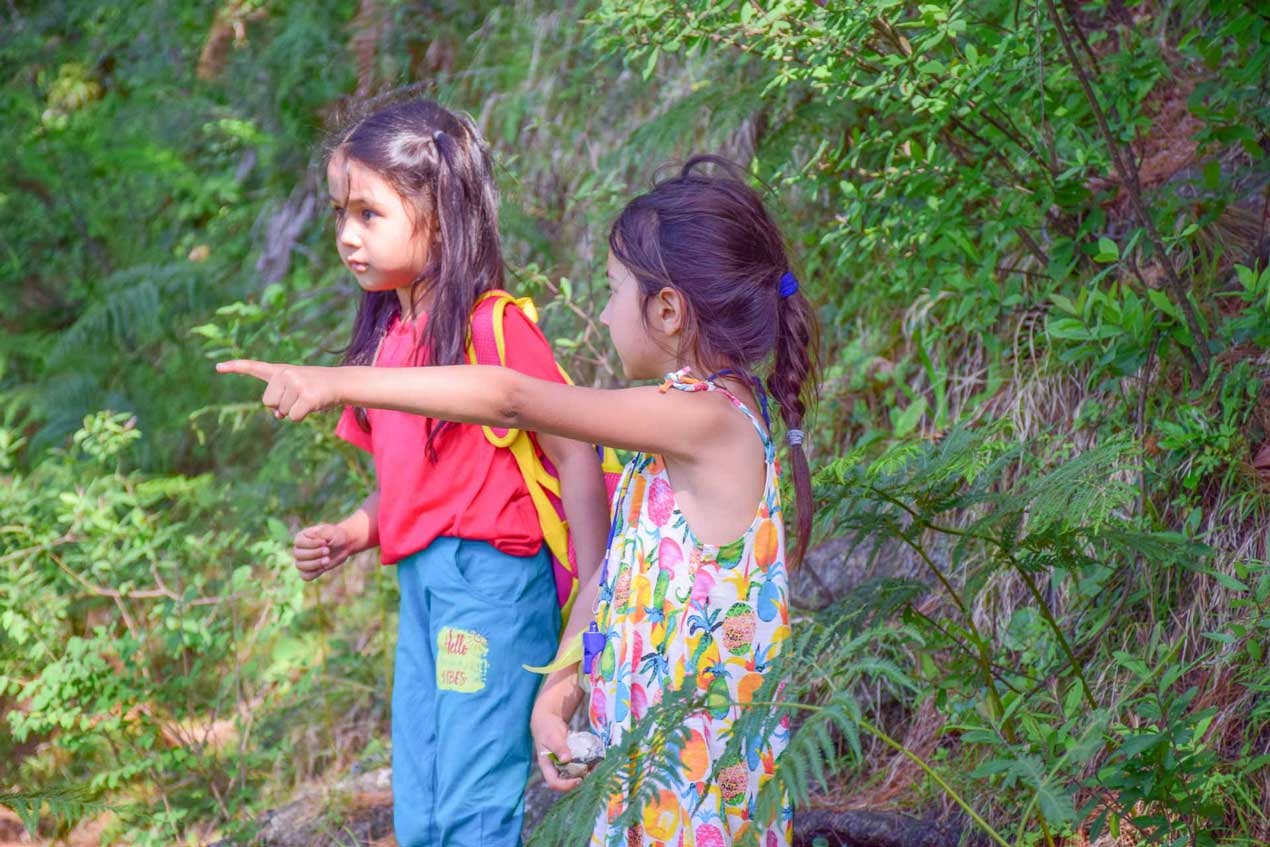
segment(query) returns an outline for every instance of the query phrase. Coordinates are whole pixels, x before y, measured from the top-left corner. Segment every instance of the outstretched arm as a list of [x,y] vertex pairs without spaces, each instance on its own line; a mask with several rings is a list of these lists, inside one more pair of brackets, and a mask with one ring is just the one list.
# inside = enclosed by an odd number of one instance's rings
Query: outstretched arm
[[690,448],[717,435],[723,404],[694,402],[681,391],[662,392],[654,386],[612,390],[579,387],[541,380],[503,367],[472,365],[407,368],[346,367],[328,368],[284,365],[248,360],[236,360],[217,364],[218,372],[245,374],[268,383],[261,401],[278,417],[297,421],[315,411],[343,404],[397,410],[445,420],[527,430],[597,444],[690,459]]

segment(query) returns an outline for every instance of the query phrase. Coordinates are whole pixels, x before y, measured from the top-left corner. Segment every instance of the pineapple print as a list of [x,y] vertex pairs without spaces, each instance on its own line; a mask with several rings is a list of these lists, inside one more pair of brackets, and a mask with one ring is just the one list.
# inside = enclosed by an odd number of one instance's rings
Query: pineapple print
[[707,708],[713,717],[718,718],[726,717],[732,702],[726,676],[720,676],[715,677],[709,685],[705,700]]
[[617,609],[624,610],[628,608],[632,576],[630,567],[621,567],[614,590],[612,604]]
[[753,607],[745,603],[738,602],[732,605],[728,610],[725,616],[722,627],[722,641],[725,648],[733,655],[739,656],[748,653],[753,642],[757,626],[757,615]]
[[[639,824],[618,827],[617,818],[639,793],[636,774],[649,772],[649,756],[665,762],[669,751],[647,748],[633,754],[631,773],[613,796],[608,813],[597,815],[590,847],[685,845],[731,847],[756,834],[763,847],[791,847],[793,813],[787,799],[773,818],[754,819],[754,791],[772,772],[789,739],[789,721],[783,720],[765,737],[747,738],[751,753],[719,762],[739,712],[736,703],[753,702],[789,634],[784,535],[775,449],[763,426],[733,395],[721,392],[752,421],[765,447],[768,481],[750,525],[740,538],[724,546],[701,544],[675,509],[675,496],[661,456],[638,453],[628,465],[613,513],[615,519],[595,619],[608,640],[592,670],[591,725],[609,748],[619,745],[638,719],[672,692],[689,685],[703,707],[689,715],[689,741],[671,756],[676,775],[639,814]],[[681,383],[676,376],[670,382],[681,391],[721,390],[711,382]]]
[[723,795],[724,803],[733,804],[744,797],[748,784],[749,770],[744,762],[738,758],[733,758],[720,770],[717,780]]
[[725,843],[721,832],[718,827],[712,824],[704,824],[696,830],[696,843],[697,847],[725,847]]

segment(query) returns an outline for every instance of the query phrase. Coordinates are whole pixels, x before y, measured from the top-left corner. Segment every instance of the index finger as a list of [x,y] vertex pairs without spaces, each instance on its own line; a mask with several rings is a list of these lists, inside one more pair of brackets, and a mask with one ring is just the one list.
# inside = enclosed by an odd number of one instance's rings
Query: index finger
[[216,369],[218,373],[227,373],[247,375],[267,382],[271,379],[278,368],[278,365],[262,361],[245,359],[236,359],[218,363]]

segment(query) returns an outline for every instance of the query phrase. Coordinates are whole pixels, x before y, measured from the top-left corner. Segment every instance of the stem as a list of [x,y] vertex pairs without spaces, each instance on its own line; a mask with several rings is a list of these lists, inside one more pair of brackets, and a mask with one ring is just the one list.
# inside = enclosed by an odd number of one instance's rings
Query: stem
[[867,721],[861,719],[857,721],[861,728],[918,765],[929,778],[938,784],[986,834],[1002,847],[1011,846],[980,816],[974,810],[942,777],[919,756]]
[[[919,756],[875,726],[863,718],[857,718],[857,725],[867,733],[878,739],[919,766],[927,776],[935,782],[997,843],[1005,847],[1011,846],[981,817],[972,808],[934,769]],[[770,703],[787,709],[799,709],[812,712],[824,712],[825,708],[817,705],[792,702]],[[750,705],[767,705],[752,701]],[[831,690],[837,689],[830,683]]]
[[[1012,722],[1005,718],[1005,709],[996,690],[995,679],[986,642],[974,623],[973,618],[962,599],[938,566],[932,561],[922,546],[897,527],[896,535],[919,555],[928,568],[949,594],[959,609],[979,655],[977,661],[985,680],[986,696],[996,713],[1002,717],[1002,729],[1007,739],[1013,743],[1016,739]],[[923,517],[888,493],[869,485],[869,490],[908,513],[918,525],[927,528],[932,527]],[[953,533],[964,535],[968,533]]]
[[1091,709],[1097,709],[1097,704],[1092,695],[1091,689],[1083,673],[1083,669],[1061,627],[1058,623],[1048,605],[1044,600],[1030,575],[1011,556],[1010,560],[1012,565],[1019,574],[1035,600],[1043,616],[1056,635],[1074,673],[1080,681],[1086,702]]
[[1122,184],[1130,196],[1131,203],[1149,238],[1159,255],[1170,290],[1184,316],[1195,343],[1197,356],[1203,372],[1207,373],[1209,366],[1208,342],[1200,327],[1186,289],[1165,249],[1154,223],[1143,202],[1137,171],[1110,131],[1107,119],[1093,90],[1087,69],[1079,59],[1053,0],[1045,0],[1065,51],[1084,92],[1112,158],[1113,163]]
[[[911,612],[950,641],[963,652],[970,656],[972,660],[977,658],[974,651],[953,633],[943,627],[934,619],[915,608],[910,608]],[[1017,694],[1023,695],[1023,691],[1009,682],[1004,676],[995,676],[996,681]],[[991,666],[1002,672],[1013,670],[1000,665],[995,662],[990,662]],[[1031,681],[1036,682],[1034,678],[1028,677]]]

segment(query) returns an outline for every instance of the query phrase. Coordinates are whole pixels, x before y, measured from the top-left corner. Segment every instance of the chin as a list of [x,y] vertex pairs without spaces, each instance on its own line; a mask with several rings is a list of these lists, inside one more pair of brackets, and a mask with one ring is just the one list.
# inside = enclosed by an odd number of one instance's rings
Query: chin
[[358,277],[357,282],[360,288],[367,293],[387,292],[395,290],[393,286],[384,285],[382,282],[374,279],[365,279]]

